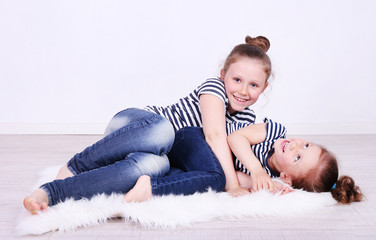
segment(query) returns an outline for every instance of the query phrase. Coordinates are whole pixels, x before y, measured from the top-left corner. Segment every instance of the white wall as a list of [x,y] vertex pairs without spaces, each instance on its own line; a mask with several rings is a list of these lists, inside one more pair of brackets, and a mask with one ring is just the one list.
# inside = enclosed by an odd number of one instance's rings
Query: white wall
[[247,34],[252,36],[265,35],[271,42],[270,56],[274,67],[274,78],[271,89],[254,107],[260,121],[264,115],[287,125],[292,134],[333,133],[376,133],[375,88],[376,22],[374,1],[318,0],[313,1],[291,0],[286,1],[216,0],[200,0],[116,1],[104,0],[20,1],[2,0],[0,4],[0,94],[0,133],[101,133],[106,123],[118,111],[131,106],[141,107],[148,104],[161,105],[175,102],[178,98],[186,95],[208,77],[217,76],[225,58],[234,45],[241,43]]

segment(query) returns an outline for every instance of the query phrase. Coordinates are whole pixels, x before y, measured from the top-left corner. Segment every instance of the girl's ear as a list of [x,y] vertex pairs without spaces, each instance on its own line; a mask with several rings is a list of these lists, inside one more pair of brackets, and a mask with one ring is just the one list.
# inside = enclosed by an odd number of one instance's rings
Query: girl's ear
[[291,186],[292,186],[292,180],[290,176],[286,173],[285,172],[281,172],[280,175],[281,180],[285,183],[286,183]]
[[220,77],[223,82],[224,80],[224,74],[225,76],[223,68],[220,72]]

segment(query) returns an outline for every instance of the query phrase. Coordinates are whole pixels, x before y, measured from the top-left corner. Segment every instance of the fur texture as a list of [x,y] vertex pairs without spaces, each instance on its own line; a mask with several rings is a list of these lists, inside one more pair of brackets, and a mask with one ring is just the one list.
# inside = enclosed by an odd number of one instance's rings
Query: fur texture
[[[118,194],[114,194],[110,196],[102,195],[95,196],[89,200],[85,199],[77,201],[69,200],[49,208],[47,211],[32,216],[27,213],[22,218],[16,229],[19,235],[26,235],[28,234],[37,235],[52,231],[70,231],[80,227],[87,227],[96,225],[105,222],[109,219],[115,217],[121,217],[128,221],[139,222],[143,227],[152,228],[167,228],[172,229],[178,227],[188,227],[193,223],[208,221],[215,219],[238,219],[244,217],[285,216],[295,216],[311,212],[319,209],[325,206],[336,204],[335,200],[330,195],[330,193],[310,193],[299,190],[280,196],[278,194],[274,195],[266,191],[261,191],[245,196],[234,198],[225,192],[219,193],[210,190],[205,193],[199,193],[189,196],[179,196],[173,195],[158,197],[153,197],[150,201],[139,203],[123,203],[123,195]],[[53,167],[43,173],[52,176],[57,172]],[[47,177],[43,177],[41,181],[46,181]]]

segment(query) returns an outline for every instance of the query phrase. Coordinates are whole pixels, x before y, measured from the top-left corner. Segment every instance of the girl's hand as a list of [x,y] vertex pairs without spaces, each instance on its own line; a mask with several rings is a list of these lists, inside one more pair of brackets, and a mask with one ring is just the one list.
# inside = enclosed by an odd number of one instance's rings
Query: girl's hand
[[281,183],[276,181],[273,181],[274,184],[273,185],[274,187],[272,191],[274,195],[275,194],[281,192],[280,195],[284,195],[286,194],[295,191],[292,188]]
[[235,187],[227,189],[226,188],[226,192],[227,192],[233,197],[238,197],[243,195],[250,194],[250,189],[248,188],[243,187],[239,186]]
[[273,186],[273,182],[270,177],[265,171],[265,170],[261,168],[260,170],[255,171],[251,172],[252,186],[252,191],[257,191],[262,189],[266,189],[270,191],[272,191],[274,187]]

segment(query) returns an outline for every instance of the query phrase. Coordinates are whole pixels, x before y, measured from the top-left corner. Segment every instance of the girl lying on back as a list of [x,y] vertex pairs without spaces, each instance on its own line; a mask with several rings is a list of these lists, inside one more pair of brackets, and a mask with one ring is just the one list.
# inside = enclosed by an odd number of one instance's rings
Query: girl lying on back
[[[227,138],[232,151],[237,158],[235,164],[239,181],[242,186],[247,187],[254,191],[265,188],[270,190],[270,177],[279,177],[284,182],[293,187],[312,192],[330,192],[335,200],[342,204],[361,201],[363,196],[351,177],[345,176],[338,177],[338,166],[337,161],[333,154],[321,146],[300,138],[285,139],[286,131],[285,126],[267,119],[263,123],[252,125],[241,129],[233,133]],[[273,184],[279,184],[274,181]],[[285,192],[290,190],[284,189]]]

